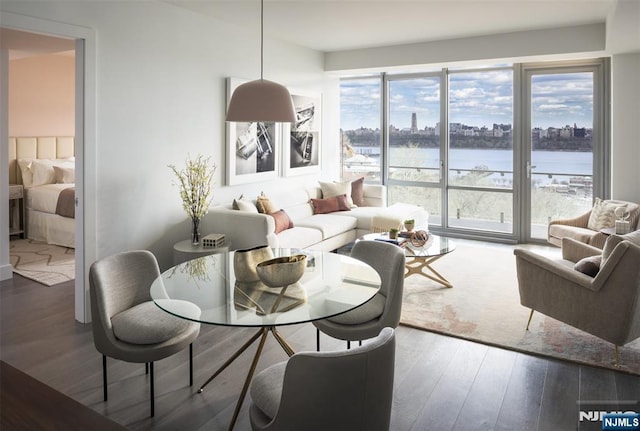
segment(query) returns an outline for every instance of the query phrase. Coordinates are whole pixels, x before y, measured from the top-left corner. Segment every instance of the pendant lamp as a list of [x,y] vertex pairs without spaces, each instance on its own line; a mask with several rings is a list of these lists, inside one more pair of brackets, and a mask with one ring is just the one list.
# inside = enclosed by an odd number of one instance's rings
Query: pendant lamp
[[261,0],[261,74],[260,79],[241,84],[234,90],[227,110],[226,121],[233,122],[288,122],[293,123],[297,120],[291,95],[285,87],[275,82],[263,79],[264,47],[263,25],[264,17],[264,0]]

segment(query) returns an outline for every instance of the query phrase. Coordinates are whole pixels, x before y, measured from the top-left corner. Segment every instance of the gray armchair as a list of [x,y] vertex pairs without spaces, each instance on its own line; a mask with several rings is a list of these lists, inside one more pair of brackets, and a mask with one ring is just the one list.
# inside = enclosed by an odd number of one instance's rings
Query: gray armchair
[[[599,231],[589,227],[589,222],[592,215],[593,207],[591,210],[577,217],[568,219],[552,220],[548,226],[547,239],[549,243],[560,247],[562,243],[562,238],[571,238],[598,248],[602,249],[607,238],[607,235]],[[602,201],[596,200],[596,204],[610,205],[612,206],[621,205],[625,205],[630,214],[629,221],[631,231],[640,228],[638,224],[640,220],[640,206],[636,203],[626,201],[610,200],[606,200]]]
[[[151,299],[149,289],[154,279],[161,274],[154,255],[148,251],[139,250],[119,253],[94,262],[91,266],[89,276],[93,334],[95,347],[103,355],[103,391],[104,401],[108,400],[107,383],[107,356],[129,362],[147,364],[146,370],[150,370],[150,414],[154,417],[154,386],[153,363],[189,347],[189,358],[190,386],[193,381],[192,354],[192,343],[199,334],[200,324],[175,317],[160,309]],[[193,304],[185,304],[189,306],[198,307]],[[199,314],[199,308],[195,312]]]
[[381,289],[369,302],[349,312],[334,317],[313,322],[317,329],[317,350],[320,351],[320,330],[332,337],[347,341],[349,348],[351,341],[360,341],[377,336],[384,327],[396,328],[400,321],[403,296],[405,259],[404,250],[396,245],[379,241],[358,241],[352,249],[351,256],[368,264],[377,271],[381,279]]
[[[602,250],[569,238],[562,239],[562,259],[552,260],[527,250],[519,248],[515,249],[517,273],[521,304],[532,309],[527,326],[529,326],[534,310],[615,344],[615,361],[618,365],[618,346],[622,346],[640,337],[640,230],[626,235],[611,235],[607,240]],[[580,271],[590,272],[596,276],[588,275]]]
[[309,431],[389,431],[393,394],[395,351],[395,336],[393,328],[384,328],[378,336],[360,347],[336,352],[304,352],[293,355],[288,361],[271,366],[254,377],[250,391],[252,402],[250,406],[250,421],[254,431],[300,430]]

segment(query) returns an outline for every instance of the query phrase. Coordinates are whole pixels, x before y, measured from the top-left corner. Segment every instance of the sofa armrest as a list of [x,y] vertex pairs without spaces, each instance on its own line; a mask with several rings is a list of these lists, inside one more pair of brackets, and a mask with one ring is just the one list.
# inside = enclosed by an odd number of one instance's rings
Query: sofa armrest
[[559,224],[578,227],[587,228],[589,219],[591,214],[591,210],[586,213],[574,218],[553,220],[549,222],[549,226],[555,224]]
[[576,240],[572,238],[564,237],[566,238],[562,238],[562,255],[563,259],[568,260],[575,263],[584,258],[601,254],[602,253],[602,249],[592,246]]
[[204,220],[208,230],[212,232],[224,234],[226,239],[230,242],[233,250],[253,248],[259,246],[267,245],[271,247],[278,247],[278,241],[275,231],[275,223],[274,218],[266,214],[257,213],[235,210],[223,207],[214,207],[209,211]]

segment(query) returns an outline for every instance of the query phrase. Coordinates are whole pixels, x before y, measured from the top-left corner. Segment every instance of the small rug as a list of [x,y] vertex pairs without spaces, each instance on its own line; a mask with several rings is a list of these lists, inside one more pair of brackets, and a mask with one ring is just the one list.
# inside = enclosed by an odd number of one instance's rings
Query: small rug
[[13,272],[47,286],[51,286],[74,279],[75,277],[75,258],[74,249],[26,239],[9,241],[10,262],[14,268]]
[[[512,246],[461,240],[457,242],[457,249],[431,265],[454,285],[450,290],[420,275],[412,275],[406,279],[401,324],[417,328],[517,351],[627,372],[633,374],[640,375],[640,338],[620,348],[620,368],[614,367],[614,348],[612,344],[539,313],[534,313],[529,332],[525,330],[530,310],[520,304],[513,250]],[[560,257],[560,249],[537,246],[534,251],[553,257]]]

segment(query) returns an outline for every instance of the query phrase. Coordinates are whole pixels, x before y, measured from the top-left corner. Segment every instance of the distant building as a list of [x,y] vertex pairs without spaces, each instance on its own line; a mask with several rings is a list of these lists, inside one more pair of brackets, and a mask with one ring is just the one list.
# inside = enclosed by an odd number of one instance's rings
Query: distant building
[[411,122],[411,127],[410,132],[414,134],[418,132],[417,123],[417,117],[416,113],[412,113]]

